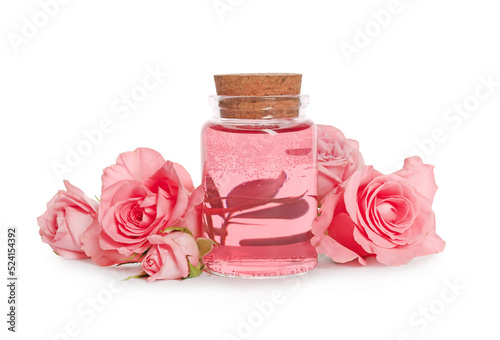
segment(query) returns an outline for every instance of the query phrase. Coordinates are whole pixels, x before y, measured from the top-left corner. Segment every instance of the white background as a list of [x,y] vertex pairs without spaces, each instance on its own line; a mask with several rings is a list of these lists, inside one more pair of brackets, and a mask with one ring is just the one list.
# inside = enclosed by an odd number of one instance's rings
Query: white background
[[[213,7],[214,1],[149,0],[67,1],[46,23],[16,48],[8,38],[22,34],[25,19],[43,25],[40,3],[34,0],[4,1],[0,4],[0,136],[1,158],[0,222],[2,234],[0,258],[0,338],[6,339],[77,339],[131,338],[279,339],[498,339],[498,306],[500,302],[497,254],[499,238],[499,130],[500,85],[493,88],[488,99],[473,99],[481,78],[500,82],[500,6],[492,0],[457,1],[403,0],[384,28],[374,22],[373,13],[390,8],[390,1],[309,1],[221,0],[230,7],[221,17]],[[46,202],[63,186],[52,165],[66,162],[69,147],[73,149],[85,138],[83,131],[96,129],[104,118],[112,122],[113,129],[63,176],[91,196],[100,194],[101,170],[114,162],[119,153],[141,147],[152,147],[169,159],[185,165],[198,185],[200,181],[199,138],[201,125],[212,115],[206,98],[215,91],[212,74],[236,72],[303,72],[303,92],[312,97],[308,115],[318,123],[331,124],[343,130],[347,137],[359,140],[367,163],[388,174],[402,167],[402,159],[420,150],[416,143],[438,135],[436,143],[427,141],[424,161],[433,164],[439,189],[434,203],[438,233],[447,243],[444,253],[414,260],[402,267],[336,265],[322,257],[318,268],[298,281],[286,280],[251,281],[204,276],[197,279],[149,284],[142,280],[131,281],[121,290],[120,279],[136,272],[132,269],[95,267],[90,261],[68,261],[57,257],[39,238],[36,217],[44,212]],[[5,232],[8,226],[18,226],[18,334],[7,333],[6,246]],[[157,89],[146,92],[146,98],[125,117],[111,107],[141,84],[148,67],[170,72]],[[340,46],[353,43],[366,28],[372,37],[347,60]],[[270,314],[264,317],[255,304],[281,295]],[[450,109],[465,102],[474,109],[463,117]],[[241,325],[250,318],[255,326],[242,333]],[[97,298],[98,311],[87,303]],[[446,287],[457,284],[455,293]]]

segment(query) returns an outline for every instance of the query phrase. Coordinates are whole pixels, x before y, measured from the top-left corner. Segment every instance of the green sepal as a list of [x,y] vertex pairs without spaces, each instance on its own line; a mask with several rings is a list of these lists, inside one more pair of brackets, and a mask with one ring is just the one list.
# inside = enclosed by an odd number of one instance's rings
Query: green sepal
[[143,259],[151,248],[150,246],[148,249],[141,254],[139,258],[139,262]]
[[182,227],[169,227],[161,231],[161,233],[166,233],[174,231],[179,231],[187,233],[192,236],[194,236],[193,235],[190,229]]
[[193,266],[189,260],[186,261],[188,261],[189,271],[189,275],[185,278],[193,278],[199,276],[203,271],[204,266],[202,262],[199,263],[198,266]]
[[200,254],[200,257],[202,257],[212,251],[213,247],[213,245],[216,243],[212,240],[207,238],[199,238],[196,240]]
[[146,277],[150,276],[147,273],[143,272],[137,275],[133,276],[131,276],[129,277],[124,279],[123,281],[126,281],[130,279],[137,278],[137,279]]
[[121,259],[118,260],[120,261],[131,261],[139,254],[135,253],[131,256],[132,257]]
[[60,256],[56,251],[52,251],[58,256]]

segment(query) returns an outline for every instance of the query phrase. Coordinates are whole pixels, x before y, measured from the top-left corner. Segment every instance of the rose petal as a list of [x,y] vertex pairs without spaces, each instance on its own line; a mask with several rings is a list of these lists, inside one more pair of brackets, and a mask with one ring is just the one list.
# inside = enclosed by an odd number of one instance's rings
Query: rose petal
[[340,213],[335,216],[332,221],[328,229],[328,236],[335,240],[340,244],[349,249],[355,253],[361,258],[369,255],[355,240],[353,234],[356,227],[352,220],[350,218],[348,214],[344,213]]
[[[96,217],[89,214],[84,213],[72,207],[65,207],[65,215],[66,223],[73,245],[77,247],[77,249],[81,251],[81,246],[82,244],[80,239],[81,235],[85,232],[94,221]],[[60,244],[57,246],[61,246]]]
[[318,137],[317,147],[318,161],[318,200],[320,201],[331,191],[338,187],[344,181],[345,181],[364,165],[364,161],[359,149],[359,144],[357,141],[346,139],[343,133],[338,129],[334,127],[325,125],[317,125]]
[[50,245],[54,252],[55,252],[60,256],[66,259],[70,260],[74,260],[87,259],[88,257],[85,252],[79,251],[72,251],[52,245]]
[[120,154],[115,164],[104,169],[102,177],[102,192],[106,191],[107,188],[118,182],[126,180],[141,181],[149,178],[161,168],[166,162],[159,152],[148,148],[137,148],[136,150]]
[[334,211],[335,207],[340,199],[340,195],[335,193],[331,193],[325,197],[322,203],[320,208],[319,215],[313,220],[311,228],[313,234],[318,236],[325,234],[333,218]]
[[365,186],[374,178],[381,175],[381,173],[377,171],[371,166],[366,166],[349,178],[350,179],[346,182],[346,186],[344,194],[345,207],[349,215],[356,225],[360,224],[358,217],[358,201],[357,197],[359,188]]
[[316,249],[319,254],[324,254],[331,258],[334,262],[343,263],[349,262],[357,258],[362,265],[366,265],[366,262],[354,252],[345,247],[330,237],[323,235],[313,236],[310,242]]
[[87,230],[82,236],[81,240],[83,244],[82,248],[86,255],[90,257],[94,263],[95,263],[99,266],[105,267],[120,263],[125,263],[128,261],[124,261],[125,256],[114,250],[105,250],[100,246],[99,242],[99,238],[101,231],[101,229],[98,222],[96,220]]
[[202,213],[202,205],[204,200],[205,192],[202,186],[199,186],[191,195],[189,198],[188,204],[185,215],[180,219],[176,226],[189,229],[193,233],[193,237],[197,239],[203,236]]
[[63,180],[64,184],[68,193],[74,197],[78,197],[82,202],[89,206],[93,208],[94,211],[97,211],[99,204],[96,200],[88,198],[82,190],[71,184],[68,180]]
[[427,236],[423,241],[413,246],[390,249],[384,249],[382,248],[377,251],[377,261],[386,265],[397,266],[409,263],[414,257],[424,256],[442,252],[445,247],[445,243],[437,234],[433,233]]
[[189,191],[190,193],[194,192],[195,188],[192,181],[191,177],[187,170],[181,165],[177,163],[173,163],[173,166],[179,177],[185,189]]
[[434,166],[423,163],[420,157],[414,156],[405,159],[404,168],[394,174],[399,176],[405,178],[407,183],[416,189],[426,200],[429,210],[435,195],[438,188],[435,181],[433,170]]

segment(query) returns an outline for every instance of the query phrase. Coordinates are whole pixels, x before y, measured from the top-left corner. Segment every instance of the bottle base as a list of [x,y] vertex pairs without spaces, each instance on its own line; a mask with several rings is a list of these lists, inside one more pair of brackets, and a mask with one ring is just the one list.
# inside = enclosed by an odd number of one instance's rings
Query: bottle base
[[250,279],[257,279],[280,278],[301,275],[313,270],[317,265],[317,257],[312,258],[276,259],[271,260],[267,258],[258,259],[254,258],[231,258],[230,260],[209,258],[205,259],[205,264],[211,273],[219,276],[228,277]]

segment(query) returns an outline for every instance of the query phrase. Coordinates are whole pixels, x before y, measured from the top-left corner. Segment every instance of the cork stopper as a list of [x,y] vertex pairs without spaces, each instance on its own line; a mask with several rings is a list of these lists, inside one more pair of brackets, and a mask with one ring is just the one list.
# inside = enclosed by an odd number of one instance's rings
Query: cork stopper
[[237,74],[215,75],[214,78],[218,96],[230,96],[220,100],[219,105],[220,114],[221,118],[248,119],[290,118],[299,116],[300,100],[298,96],[300,94],[302,75],[294,73],[249,73],[247,74]]
[[265,96],[288,95],[296,95],[300,94],[301,87],[302,75],[293,73],[250,73],[246,74],[238,74],[214,75],[216,88],[218,96]]

